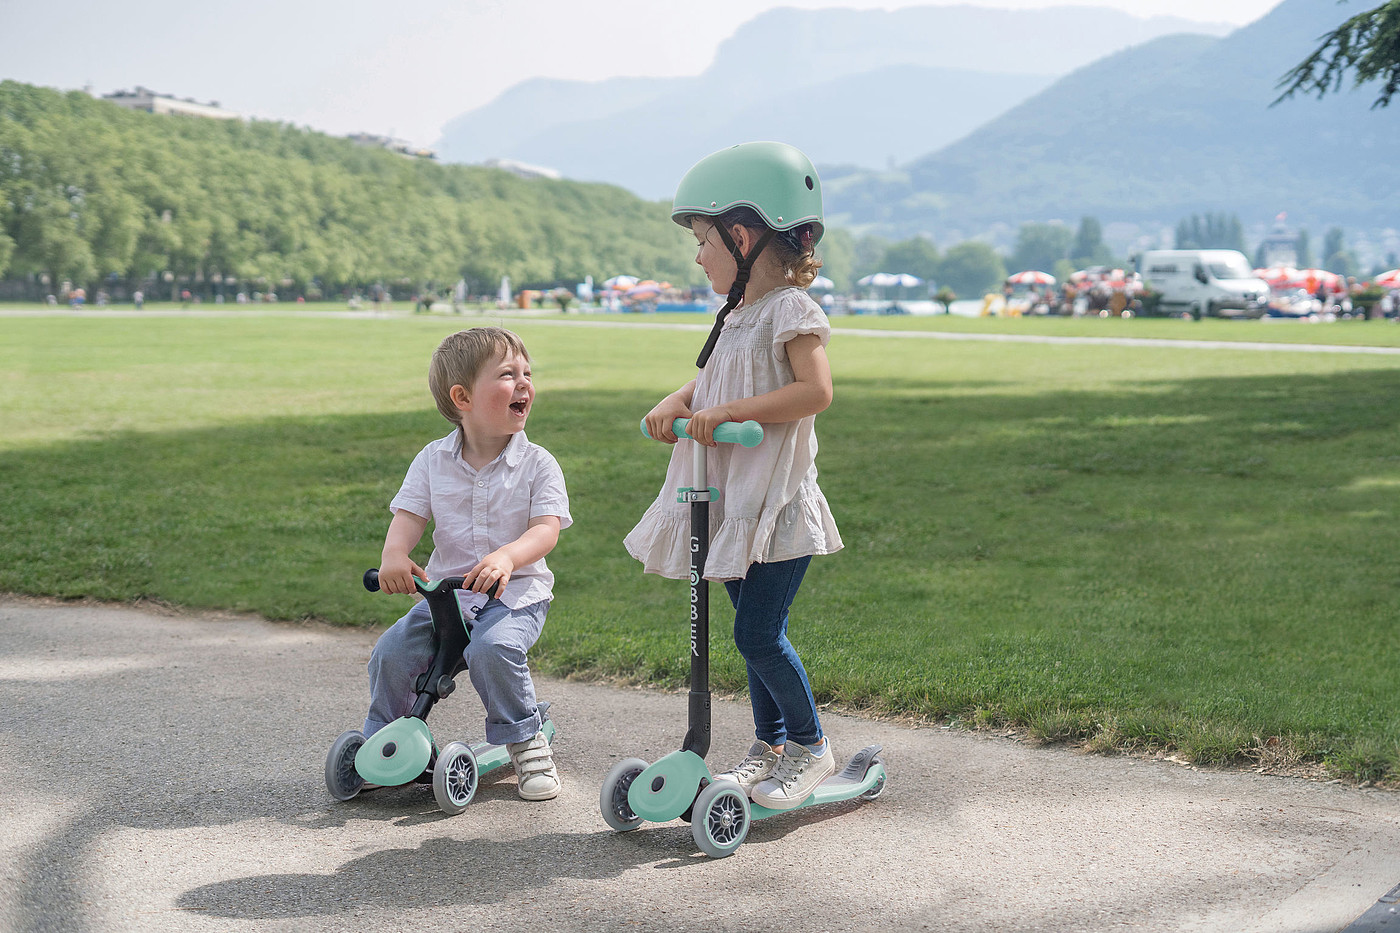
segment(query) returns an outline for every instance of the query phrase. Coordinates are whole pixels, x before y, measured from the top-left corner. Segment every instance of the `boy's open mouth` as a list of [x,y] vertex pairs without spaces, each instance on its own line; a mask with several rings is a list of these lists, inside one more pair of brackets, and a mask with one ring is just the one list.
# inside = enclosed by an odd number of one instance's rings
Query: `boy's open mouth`
[[528,406],[528,400],[523,399],[512,403],[510,406],[511,410],[518,414],[523,415],[526,413]]

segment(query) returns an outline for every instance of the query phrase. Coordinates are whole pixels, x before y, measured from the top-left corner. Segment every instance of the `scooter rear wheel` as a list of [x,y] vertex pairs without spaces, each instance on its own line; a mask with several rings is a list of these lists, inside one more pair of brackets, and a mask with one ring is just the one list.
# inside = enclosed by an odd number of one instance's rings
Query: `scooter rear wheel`
[[860,799],[865,800],[876,800],[884,790],[887,780],[887,775],[882,774],[876,781],[871,788],[860,795]]
[[705,855],[715,858],[730,856],[745,840],[752,824],[750,801],[738,785],[728,781],[719,781],[707,785],[701,792],[693,805],[692,834],[697,845]]
[[621,832],[631,831],[640,827],[644,820],[633,812],[628,802],[628,791],[634,781],[648,766],[647,761],[637,758],[623,760],[613,767],[603,782],[600,793],[600,809],[604,820],[611,829]]
[[460,742],[451,742],[440,751],[433,769],[432,785],[435,798],[441,810],[450,815],[455,815],[463,811],[473,798],[479,784],[479,770],[475,756],[470,747]]
[[328,753],[325,766],[325,779],[328,790],[335,799],[342,801],[348,801],[357,795],[365,783],[363,777],[355,770],[354,763],[357,753],[365,741],[365,736],[358,730],[350,730],[338,737],[332,745]]

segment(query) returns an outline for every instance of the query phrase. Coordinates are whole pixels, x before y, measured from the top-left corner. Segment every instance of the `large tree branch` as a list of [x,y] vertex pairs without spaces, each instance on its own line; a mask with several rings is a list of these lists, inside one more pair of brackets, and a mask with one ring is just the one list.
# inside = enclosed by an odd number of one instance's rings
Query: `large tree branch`
[[1400,89],[1400,0],[1390,0],[1375,8],[1352,17],[1321,38],[1321,45],[1282,78],[1276,86],[1282,92],[1271,106],[1298,93],[1315,93],[1319,98],[1339,91],[1348,72],[1355,71],[1354,87],[1375,80],[1383,82],[1372,108],[1388,106],[1392,98]]

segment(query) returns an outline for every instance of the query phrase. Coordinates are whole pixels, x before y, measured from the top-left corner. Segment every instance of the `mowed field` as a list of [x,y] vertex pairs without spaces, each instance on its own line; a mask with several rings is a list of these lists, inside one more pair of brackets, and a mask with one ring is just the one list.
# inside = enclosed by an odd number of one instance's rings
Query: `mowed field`
[[[848,546],[814,562],[792,614],[792,632],[822,703],[870,714],[1018,729],[1041,740],[1081,742],[1099,751],[1159,751],[1202,763],[1284,770],[1313,767],[1350,780],[1390,783],[1400,776],[1400,692],[1396,692],[1400,469],[1400,355],[1149,344],[1041,343],[842,334],[845,329],[1300,343],[1400,344],[1400,328],[1380,321],[1314,326],[1216,322],[839,318],[830,348],[837,400],[818,420],[821,480]],[[418,448],[449,430],[426,394],[426,359],[444,334],[477,323],[505,323],[531,348],[539,396],[527,431],[564,465],[576,521],[549,560],[558,577],[555,606],[531,664],[546,673],[681,687],[687,669],[685,584],[644,575],[620,543],[660,487],[668,449],[641,438],[636,423],[657,398],[687,380],[703,332],[628,317],[452,315],[349,316],[280,312],[147,316],[0,316],[0,591],[246,610],[274,618],[383,626],[400,615],[407,602],[362,591],[359,574],[378,560],[390,499]],[[715,594],[715,689],[741,693],[745,681],[721,595]]]

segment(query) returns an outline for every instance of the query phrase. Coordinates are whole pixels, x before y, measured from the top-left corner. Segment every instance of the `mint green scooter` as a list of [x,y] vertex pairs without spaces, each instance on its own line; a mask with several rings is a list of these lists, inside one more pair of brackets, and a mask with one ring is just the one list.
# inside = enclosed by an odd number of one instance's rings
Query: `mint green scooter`
[[[692,486],[678,489],[678,501],[691,503],[690,633],[691,683],[689,698],[689,726],[681,748],[650,764],[639,758],[625,759],[614,766],[602,784],[599,803],[604,822],[616,832],[638,830],[644,821],[662,822],[680,818],[690,821],[694,842],[705,855],[716,858],[730,856],[746,839],[753,820],[793,811],[773,810],[751,802],[738,783],[714,780],[704,762],[711,741],[711,696],[709,689],[708,582],[702,576],[708,554],[709,504],[721,494],[707,483],[706,447],[693,442]],[[840,771],[825,780],[796,809],[855,798],[874,799],[883,791],[887,777],[879,745],[869,745],[854,755]],[[715,429],[714,439],[751,448],[762,442],[763,430],[759,422],[724,423]],[[674,433],[684,439],[688,418],[674,421]]]
[[[367,740],[360,730],[349,730],[337,738],[329,750],[325,767],[326,786],[333,797],[344,802],[356,796],[366,785],[395,786],[411,783],[431,783],[439,807],[450,816],[462,812],[474,796],[481,776],[511,762],[507,748],[483,742],[472,745],[453,741],[439,750],[424,720],[436,702],[455,691],[455,678],[467,668],[463,654],[470,642],[471,624],[463,615],[456,591],[463,589],[464,577],[454,576],[427,583],[415,578],[416,589],[428,601],[437,648],[430,666],[416,681],[417,698],[409,714],[385,726]],[[543,735],[551,744],[557,728],[548,716],[548,702],[539,703]],[[380,589],[377,568],[365,572],[363,582],[366,589],[374,593]]]

